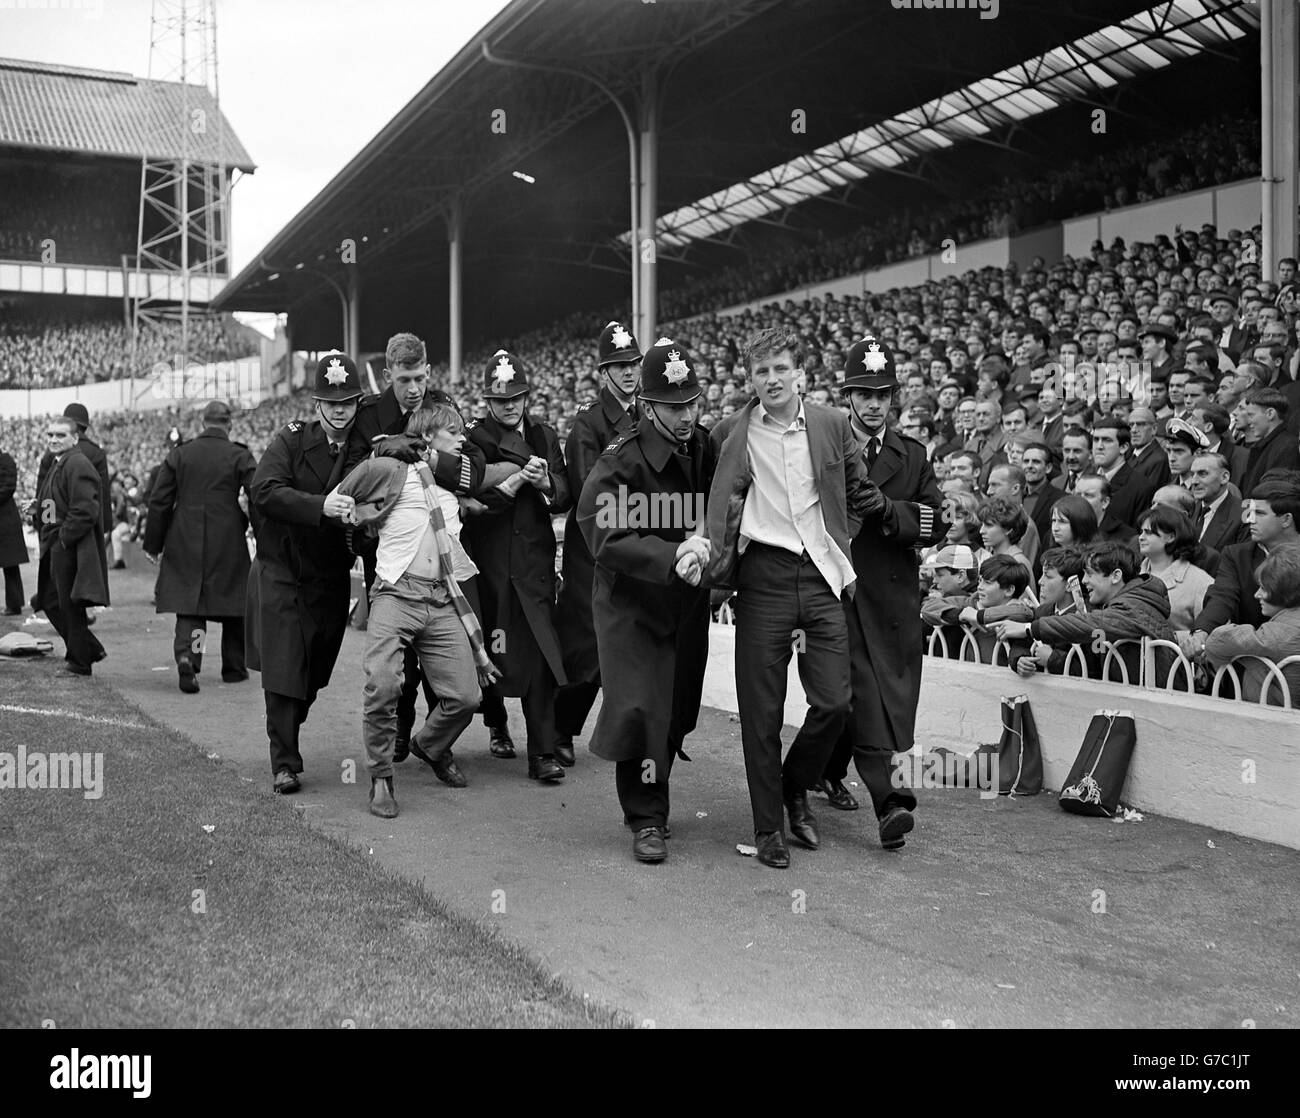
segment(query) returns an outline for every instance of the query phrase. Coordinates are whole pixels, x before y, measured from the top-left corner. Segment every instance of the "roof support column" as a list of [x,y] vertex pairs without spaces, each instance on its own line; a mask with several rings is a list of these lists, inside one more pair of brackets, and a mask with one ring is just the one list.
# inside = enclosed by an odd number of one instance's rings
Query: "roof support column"
[[1297,255],[1297,208],[1300,203],[1300,187],[1297,163],[1297,81],[1300,64],[1300,22],[1294,0],[1260,0],[1261,28],[1261,116],[1262,244],[1261,277],[1275,280],[1278,260]]
[[658,74],[651,68],[647,68],[642,75],[643,83],[640,100],[638,190],[639,201],[637,220],[633,227],[633,268],[635,277],[634,294],[635,334],[644,352],[653,345],[657,337],[657,245],[656,240],[659,109]]
[[464,208],[462,195],[457,193],[448,207],[447,221],[449,281],[449,359],[451,384],[458,385],[462,383],[463,342],[462,325],[462,256]]
[[[629,158],[630,228],[629,252],[633,330],[643,348],[647,345],[642,329],[643,320],[642,309],[643,300],[639,234],[643,179],[640,173],[638,154],[643,150],[645,111],[641,113],[642,129],[639,134],[631,113],[620,97],[607,84],[594,74],[573,68],[505,58],[495,54],[486,40],[481,43],[481,53],[487,61],[499,65],[569,75],[590,82],[598,87],[616,107],[624,125],[627,138]],[[657,103],[649,111],[657,129],[658,108]],[[650,90],[655,90],[655,79],[652,73],[648,79]]]
[[350,268],[345,302],[346,310],[346,322],[344,351],[359,365],[360,361],[360,300],[361,296],[359,272],[355,265]]

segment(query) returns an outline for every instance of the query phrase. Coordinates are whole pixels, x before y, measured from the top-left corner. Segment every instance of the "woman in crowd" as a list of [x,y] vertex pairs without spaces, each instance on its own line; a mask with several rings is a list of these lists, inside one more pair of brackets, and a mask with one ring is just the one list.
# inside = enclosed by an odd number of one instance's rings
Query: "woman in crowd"
[[[1288,658],[1300,656],[1300,549],[1281,547],[1268,556],[1257,571],[1258,588],[1256,596],[1266,621],[1257,628],[1247,624],[1226,624],[1214,629],[1205,643],[1205,659],[1216,669],[1239,657],[1264,657],[1278,665]],[[1267,700],[1270,705],[1281,705],[1281,690],[1276,679],[1260,659],[1244,661],[1241,698],[1258,703],[1263,688],[1267,685]],[[1300,662],[1282,668],[1293,708],[1300,706]],[[1221,693],[1231,696],[1231,689],[1223,689]]]
[[1059,499],[1052,507],[1050,524],[1054,545],[1058,547],[1071,546],[1082,548],[1096,541],[1098,532],[1098,522],[1093,508],[1083,497],[1068,495]]
[[1207,561],[1207,550],[1197,541],[1192,524],[1186,515],[1170,507],[1156,506],[1141,517],[1138,545],[1142,560],[1139,573],[1153,575],[1166,585],[1170,602],[1170,624],[1176,632],[1190,630],[1191,620],[1201,612],[1206,592],[1213,584],[1213,579],[1201,566]]

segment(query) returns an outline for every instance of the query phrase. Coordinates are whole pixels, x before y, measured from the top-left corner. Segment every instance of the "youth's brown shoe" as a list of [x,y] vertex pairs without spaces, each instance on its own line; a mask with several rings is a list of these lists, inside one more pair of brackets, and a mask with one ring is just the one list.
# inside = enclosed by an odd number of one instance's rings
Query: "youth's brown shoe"
[[399,809],[393,793],[391,777],[385,778],[372,779],[369,809],[371,813],[379,817],[389,819],[397,817]]

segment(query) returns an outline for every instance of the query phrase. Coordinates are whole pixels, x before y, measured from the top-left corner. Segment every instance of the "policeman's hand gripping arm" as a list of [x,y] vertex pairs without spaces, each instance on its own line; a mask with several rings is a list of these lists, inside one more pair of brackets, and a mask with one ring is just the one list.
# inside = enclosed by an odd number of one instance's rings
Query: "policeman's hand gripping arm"
[[403,434],[378,437],[372,442],[372,448],[375,455],[381,457],[391,457],[408,464],[413,464],[420,461],[428,446],[422,438]]

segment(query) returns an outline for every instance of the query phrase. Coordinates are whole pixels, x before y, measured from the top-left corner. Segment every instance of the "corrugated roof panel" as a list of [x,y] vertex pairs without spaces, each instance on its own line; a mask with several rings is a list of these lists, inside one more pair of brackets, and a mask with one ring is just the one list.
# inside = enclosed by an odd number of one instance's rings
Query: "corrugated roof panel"
[[705,236],[704,222],[696,217],[706,204],[716,233],[743,223],[752,212],[767,213],[804,198],[821,195],[847,179],[862,179],[879,170],[897,166],[923,151],[952,146],[955,141],[989,132],[990,122],[1023,120],[1057,108],[1063,100],[1092,94],[1094,87],[1111,88],[1122,78],[1156,70],[1228,39],[1239,38],[1260,23],[1258,8],[1242,3],[1210,8],[1201,0],[1170,0],[1120,23],[1100,30],[932,100],[746,180],[743,206],[730,187],[660,219],[658,227],[682,235]]
[[183,136],[191,135],[191,157],[204,162],[221,162],[250,172],[255,167],[249,155],[205,88],[136,78],[122,74],[0,59],[0,145],[135,158],[178,158],[182,153]]

